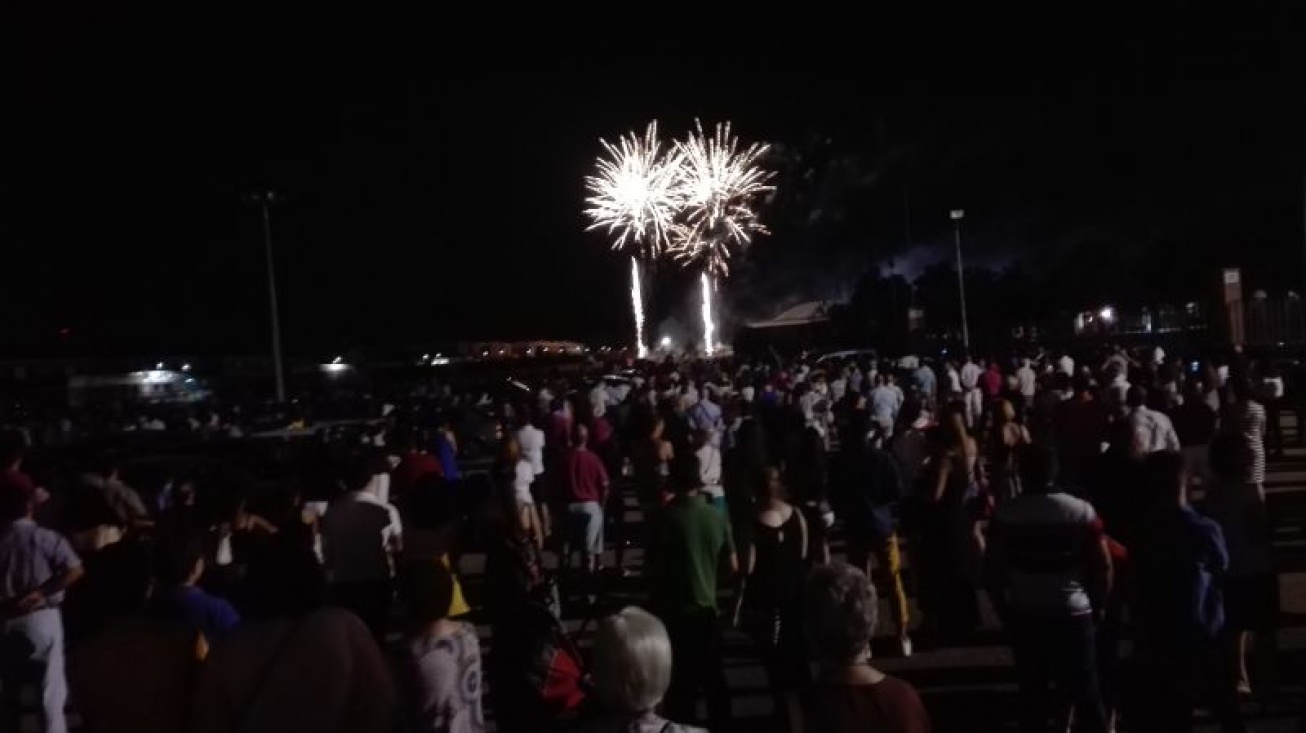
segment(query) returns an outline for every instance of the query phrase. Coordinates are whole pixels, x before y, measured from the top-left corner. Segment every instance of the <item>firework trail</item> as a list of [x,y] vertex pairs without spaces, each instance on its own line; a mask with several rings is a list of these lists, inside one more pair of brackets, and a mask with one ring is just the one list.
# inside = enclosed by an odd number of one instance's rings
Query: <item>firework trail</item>
[[768,146],[755,143],[743,149],[730,131],[730,123],[717,123],[713,136],[708,137],[698,120],[685,142],[677,142],[677,149],[682,156],[677,187],[682,204],[682,212],[672,230],[673,238],[670,251],[675,258],[687,266],[694,264],[701,266],[702,320],[704,352],[710,357],[716,350],[712,299],[717,279],[728,278],[730,258],[734,252],[747,249],[754,235],[767,233],[752,205],[758,196],[774,189],[768,183],[773,174],[758,166],[757,161],[769,150]]
[[672,145],[663,150],[655,121],[648,125],[642,137],[633,132],[621,137],[616,145],[600,140],[605,152],[597,161],[595,174],[585,178],[587,193],[585,215],[592,221],[587,230],[602,229],[611,238],[613,249],[638,248],[632,256],[631,295],[638,357],[645,358],[648,352],[644,337],[644,314],[638,256],[653,260],[668,249],[673,226],[682,206],[681,190],[678,186],[680,175],[680,153]]
[[706,271],[700,274],[701,286],[701,295],[702,299],[701,314],[703,326],[703,336],[704,352],[706,356],[712,356],[715,351],[715,335],[716,327],[713,316],[712,303],[712,286],[711,279]]
[[645,315],[644,311],[641,284],[641,276],[638,259],[631,256],[631,292],[632,307],[636,329],[636,336],[637,356],[641,359],[647,358],[648,350],[645,339],[644,331]]

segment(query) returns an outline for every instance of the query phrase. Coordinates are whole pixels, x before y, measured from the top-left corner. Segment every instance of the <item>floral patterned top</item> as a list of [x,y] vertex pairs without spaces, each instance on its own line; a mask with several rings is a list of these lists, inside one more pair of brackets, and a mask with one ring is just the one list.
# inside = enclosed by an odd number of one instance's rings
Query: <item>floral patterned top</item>
[[482,704],[481,657],[475,627],[469,624],[460,624],[457,630],[447,635],[426,635],[408,638],[403,642],[401,662],[405,667],[409,697],[407,703],[409,718],[413,723],[412,730],[424,733],[483,733],[485,726]]

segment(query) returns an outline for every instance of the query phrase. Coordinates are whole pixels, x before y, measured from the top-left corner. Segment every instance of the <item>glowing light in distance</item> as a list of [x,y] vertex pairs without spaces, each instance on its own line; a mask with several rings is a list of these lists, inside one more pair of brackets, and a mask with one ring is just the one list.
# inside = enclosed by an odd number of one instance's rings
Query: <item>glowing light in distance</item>
[[1099,314],[1100,318],[1109,324],[1115,320],[1115,311],[1110,305],[1102,308]]
[[132,373],[133,378],[140,384],[156,384],[173,382],[178,381],[178,377],[170,372],[157,369],[153,370],[138,371]]

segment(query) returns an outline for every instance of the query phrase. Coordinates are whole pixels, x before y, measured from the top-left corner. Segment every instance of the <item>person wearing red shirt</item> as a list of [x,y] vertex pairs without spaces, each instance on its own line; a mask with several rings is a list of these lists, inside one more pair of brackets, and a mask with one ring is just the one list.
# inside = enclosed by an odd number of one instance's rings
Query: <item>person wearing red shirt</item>
[[399,464],[393,473],[392,482],[397,493],[406,494],[416,487],[421,479],[429,475],[440,476],[444,475],[443,467],[437,457],[421,449],[418,440],[414,438],[410,438]]
[[558,474],[559,501],[566,504],[571,526],[571,537],[583,537],[583,550],[586,568],[591,572],[597,571],[603,548],[603,526],[604,522],[603,505],[606,499],[609,486],[609,476],[600,457],[588,448],[589,432],[585,425],[579,424],[574,427],[572,446],[564,453]]
[[994,399],[1001,393],[1004,381],[1002,373],[996,360],[991,360],[987,370],[982,376],[981,383],[986,395],[990,399]]

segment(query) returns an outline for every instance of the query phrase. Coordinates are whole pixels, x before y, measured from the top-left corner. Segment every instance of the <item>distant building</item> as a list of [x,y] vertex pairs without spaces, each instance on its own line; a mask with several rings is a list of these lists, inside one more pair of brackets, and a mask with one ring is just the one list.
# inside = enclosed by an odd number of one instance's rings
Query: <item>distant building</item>
[[808,301],[789,308],[770,319],[748,322],[736,337],[736,349],[745,350],[771,347],[783,350],[789,350],[809,348],[824,343],[830,337],[830,314],[835,304],[825,301]]

